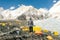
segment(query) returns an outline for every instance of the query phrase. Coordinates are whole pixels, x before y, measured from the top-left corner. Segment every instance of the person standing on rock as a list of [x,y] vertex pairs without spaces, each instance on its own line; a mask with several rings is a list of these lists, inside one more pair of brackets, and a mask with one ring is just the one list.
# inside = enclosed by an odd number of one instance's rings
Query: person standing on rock
[[33,24],[34,26],[33,21],[31,17],[28,22],[29,30],[31,32],[33,32]]

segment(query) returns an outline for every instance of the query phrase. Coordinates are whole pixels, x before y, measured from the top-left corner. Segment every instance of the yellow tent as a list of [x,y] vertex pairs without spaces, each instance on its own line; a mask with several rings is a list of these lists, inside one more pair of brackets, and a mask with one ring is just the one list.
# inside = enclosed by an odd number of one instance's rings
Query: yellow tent
[[33,26],[33,31],[41,31],[43,29],[39,26]]
[[2,22],[2,26],[5,26],[7,24],[3,23]]
[[44,31],[43,29],[43,32],[47,32],[49,31],[45,29]]
[[58,32],[54,32],[54,35],[57,36],[60,34]]
[[[39,26],[33,26],[33,30],[34,32],[39,31],[41,31],[43,29]],[[22,29],[22,30],[27,31],[28,30],[29,32],[29,27],[24,26]]]
[[29,31],[29,27],[25,26],[21,29],[24,31]]

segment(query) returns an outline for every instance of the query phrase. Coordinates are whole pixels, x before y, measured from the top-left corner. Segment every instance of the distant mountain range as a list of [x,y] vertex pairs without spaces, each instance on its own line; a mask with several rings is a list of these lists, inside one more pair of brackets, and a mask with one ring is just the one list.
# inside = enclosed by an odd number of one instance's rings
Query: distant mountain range
[[30,19],[28,18],[31,17],[34,19],[46,19],[51,17],[52,18],[60,19],[60,15],[59,17],[60,13],[60,4],[59,6],[60,2],[59,0],[56,4],[55,4],[48,10],[45,8],[36,9],[36,8],[32,6],[28,6],[22,5],[19,7],[13,10],[12,9],[8,9],[4,10],[1,6],[0,9],[0,20],[4,19],[2,20],[15,19],[25,19],[21,17],[23,17],[23,15],[26,19]]

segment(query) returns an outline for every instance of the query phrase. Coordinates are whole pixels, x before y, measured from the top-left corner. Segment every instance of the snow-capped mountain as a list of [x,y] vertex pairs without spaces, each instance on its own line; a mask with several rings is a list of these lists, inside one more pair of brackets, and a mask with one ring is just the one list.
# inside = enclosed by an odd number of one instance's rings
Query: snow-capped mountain
[[[28,20],[30,18],[28,17],[33,17],[34,19],[38,18],[36,19],[46,19],[44,20],[34,20],[34,24],[40,26],[44,29],[47,29],[51,31],[56,31],[60,32],[59,30],[60,30],[60,1],[59,1],[55,4],[48,10],[45,8],[43,8],[37,9],[32,6],[28,6],[22,5],[17,8],[18,9],[14,9],[15,7],[12,7],[9,9],[4,10],[1,6],[0,9],[0,20],[3,19],[5,20],[10,19],[18,19],[22,18],[25,19],[25,16]],[[14,10],[12,10],[13,8]],[[57,20],[58,18],[59,20]],[[47,20],[47,18],[48,18],[48,19]],[[23,22],[22,21],[22,23],[23,23]]]
[[[0,15],[4,16],[3,17],[3,19],[7,20],[5,19],[16,19],[22,15],[24,15],[22,14],[26,15],[26,18],[29,18],[31,16],[36,19],[44,19],[52,17],[53,18],[60,19],[60,1],[59,1],[51,7],[50,10],[48,10],[45,8],[41,8],[39,9],[35,8],[32,6],[31,5],[29,6],[22,5],[15,9],[14,8],[16,7],[12,7],[9,9],[4,10],[1,6],[0,9]],[[13,9],[15,10],[12,10]]]
[[21,15],[29,9],[30,8],[26,6],[26,8],[23,4],[22,6],[14,10],[12,10],[8,9],[3,11],[2,14],[4,17],[4,19],[15,19],[19,16]]
[[49,11],[49,13],[53,19],[54,18],[60,20],[60,1],[59,1],[51,7]]
[[[30,16],[35,17],[35,18],[40,17],[40,15],[44,16],[44,14],[48,13],[48,11],[46,9],[43,8],[37,9],[32,6],[25,6],[25,5],[21,5],[21,6],[14,10],[8,9],[7,10],[1,11],[1,14],[4,18],[3,19],[15,19],[18,18],[19,16],[23,15],[23,14],[26,15],[28,17],[28,16],[30,17]],[[0,10],[1,10],[1,9]]]

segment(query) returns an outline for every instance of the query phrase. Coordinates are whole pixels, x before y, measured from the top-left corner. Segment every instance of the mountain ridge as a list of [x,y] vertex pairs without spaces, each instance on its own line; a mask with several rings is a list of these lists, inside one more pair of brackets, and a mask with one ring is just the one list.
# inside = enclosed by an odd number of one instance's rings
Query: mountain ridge
[[[50,18],[51,17],[51,18],[60,19],[60,16],[59,15],[60,15],[60,11],[59,10],[60,10],[60,5],[59,4],[60,4],[60,1],[57,2],[57,3],[54,4],[48,11],[46,8],[40,8],[40,9],[38,9],[30,5],[29,6],[21,5],[21,6],[19,6],[19,7],[13,10],[12,9],[6,9],[5,11],[2,7],[0,7],[0,15],[2,15],[4,17],[0,19],[4,19],[7,20],[7,19],[17,19],[19,16],[23,15],[23,14],[26,15],[28,17],[29,16],[30,17],[30,16],[36,16],[36,18],[38,18],[38,19],[46,19],[46,18]],[[15,8],[14,6],[13,8]],[[31,15],[29,16],[29,15]]]

